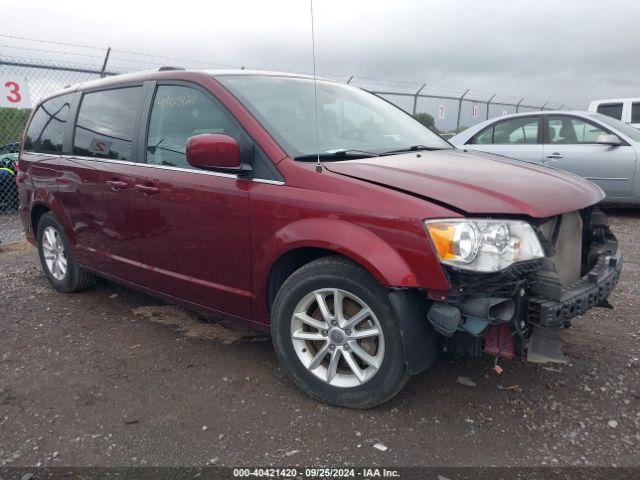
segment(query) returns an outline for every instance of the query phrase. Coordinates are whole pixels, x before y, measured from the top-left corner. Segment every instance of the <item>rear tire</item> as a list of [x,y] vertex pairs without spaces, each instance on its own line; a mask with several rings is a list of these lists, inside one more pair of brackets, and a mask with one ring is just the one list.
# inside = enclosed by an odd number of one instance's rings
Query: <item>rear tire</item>
[[84,289],[92,283],[92,276],[75,262],[72,248],[63,227],[53,213],[47,212],[40,218],[37,228],[37,242],[40,260],[43,270],[52,286],[58,291],[68,293]]
[[312,261],[294,272],[284,283],[277,293],[272,309],[271,324],[272,339],[276,354],[284,369],[299,388],[314,398],[334,405],[361,409],[375,407],[388,401],[400,391],[409,379],[406,369],[400,332],[394,311],[388,299],[388,291],[361,267],[343,257],[333,256]]

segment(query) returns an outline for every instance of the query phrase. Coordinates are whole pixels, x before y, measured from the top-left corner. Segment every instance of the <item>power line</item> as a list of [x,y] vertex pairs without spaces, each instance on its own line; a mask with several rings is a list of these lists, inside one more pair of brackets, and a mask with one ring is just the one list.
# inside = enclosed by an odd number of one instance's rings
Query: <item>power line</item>
[[38,52],[59,54],[66,55],[80,56],[94,58],[103,58],[103,56],[90,54],[86,54],[74,52],[64,52],[53,50],[33,48],[27,47],[7,45],[0,45],[0,47],[5,48],[10,48],[20,50],[33,51]]
[[77,44],[56,41],[44,40],[5,34],[0,34],[0,37],[22,40],[27,41],[50,44],[83,48],[99,50],[104,51],[105,49],[101,47],[97,47]]

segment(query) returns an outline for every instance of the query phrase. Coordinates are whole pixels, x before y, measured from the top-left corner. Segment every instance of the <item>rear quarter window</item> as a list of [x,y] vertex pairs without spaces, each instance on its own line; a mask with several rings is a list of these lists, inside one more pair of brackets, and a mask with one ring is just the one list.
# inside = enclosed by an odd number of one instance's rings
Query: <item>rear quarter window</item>
[[493,125],[491,127],[487,128],[474,136],[471,143],[476,144],[489,144],[493,143],[493,132],[494,128]]
[[73,94],[68,94],[49,99],[39,106],[36,111],[27,130],[24,147],[25,150],[40,153],[57,154],[62,153],[64,133],[68,120]]

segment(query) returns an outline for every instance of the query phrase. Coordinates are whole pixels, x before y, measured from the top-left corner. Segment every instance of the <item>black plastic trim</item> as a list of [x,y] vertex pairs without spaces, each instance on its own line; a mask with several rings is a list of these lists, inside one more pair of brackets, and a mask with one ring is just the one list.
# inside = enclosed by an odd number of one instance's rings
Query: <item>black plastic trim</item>
[[593,268],[585,275],[570,286],[562,287],[540,280],[534,280],[531,285],[533,296],[529,299],[528,314],[529,321],[546,327],[564,325],[572,318],[583,314],[589,309],[599,305],[605,301],[618,282],[623,264],[623,258],[615,240],[609,240],[603,247]]
[[394,290],[389,293],[389,299],[395,312],[400,330],[403,345],[406,368],[410,375],[418,374],[430,366],[435,360],[438,350],[438,340],[437,335],[427,318],[429,303],[424,292],[416,290]]

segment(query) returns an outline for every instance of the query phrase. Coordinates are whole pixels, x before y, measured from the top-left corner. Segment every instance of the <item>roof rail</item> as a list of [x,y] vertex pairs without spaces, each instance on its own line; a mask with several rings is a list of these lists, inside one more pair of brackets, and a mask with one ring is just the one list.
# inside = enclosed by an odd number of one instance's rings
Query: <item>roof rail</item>
[[181,67],[166,66],[162,66],[157,70],[160,71],[166,71],[181,70],[185,70],[185,68]]

